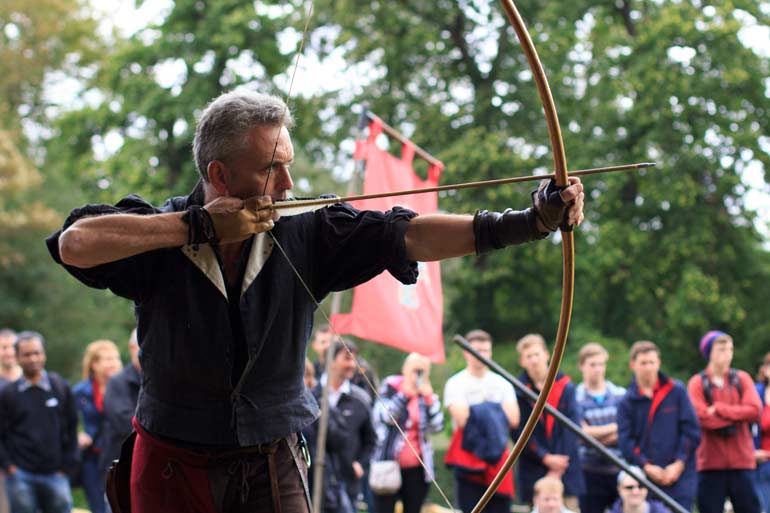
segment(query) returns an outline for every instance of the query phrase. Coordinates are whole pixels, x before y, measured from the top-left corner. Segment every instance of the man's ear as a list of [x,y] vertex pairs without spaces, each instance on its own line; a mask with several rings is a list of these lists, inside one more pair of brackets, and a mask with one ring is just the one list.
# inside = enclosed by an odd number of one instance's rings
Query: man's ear
[[229,196],[229,191],[228,183],[229,179],[229,173],[224,162],[217,160],[211,160],[207,167],[207,172],[210,184],[220,196]]

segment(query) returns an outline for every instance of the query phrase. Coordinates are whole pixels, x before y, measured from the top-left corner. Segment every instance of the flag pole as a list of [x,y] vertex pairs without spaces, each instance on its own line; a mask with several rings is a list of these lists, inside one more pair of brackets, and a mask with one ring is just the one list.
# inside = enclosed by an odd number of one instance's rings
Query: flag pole
[[[313,513],[321,513],[323,492],[324,491],[323,478],[326,468],[326,441],[328,432],[330,381],[327,374],[326,382],[323,387],[321,402],[321,414],[319,421],[315,463],[313,471],[313,495],[312,499]],[[365,159],[355,160],[353,171],[347,186],[347,196],[356,193],[357,183],[364,173]],[[355,138],[356,144],[363,139],[363,133],[366,128],[368,117],[368,104],[364,102],[361,107]],[[341,307],[342,291],[337,291],[332,296],[330,311],[330,317],[340,312]],[[333,340],[326,350],[323,368],[327,368],[334,357],[334,348],[336,340]]]

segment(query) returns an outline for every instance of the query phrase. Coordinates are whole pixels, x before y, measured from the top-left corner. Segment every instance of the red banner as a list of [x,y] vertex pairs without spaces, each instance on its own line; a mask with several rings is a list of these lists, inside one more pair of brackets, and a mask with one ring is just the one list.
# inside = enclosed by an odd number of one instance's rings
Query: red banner
[[[410,352],[418,352],[438,363],[445,361],[442,326],[443,314],[443,302],[439,262],[419,262],[419,279],[415,285],[403,285],[386,272],[355,288],[353,298],[351,313],[333,315],[331,320],[335,330],[341,334],[350,334]],[[432,165],[427,180],[423,180],[413,171],[414,145],[403,144],[401,158],[396,157],[377,147],[374,141],[383,129],[376,120],[370,124],[368,140],[359,143],[354,158],[366,160],[363,194],[427,187],[437,185],[443,165]],[[438,200],[436,192],[354,202],[355,207],[360,209],[386,211],[397,205],[403,206],[421,214],[436,213]]]

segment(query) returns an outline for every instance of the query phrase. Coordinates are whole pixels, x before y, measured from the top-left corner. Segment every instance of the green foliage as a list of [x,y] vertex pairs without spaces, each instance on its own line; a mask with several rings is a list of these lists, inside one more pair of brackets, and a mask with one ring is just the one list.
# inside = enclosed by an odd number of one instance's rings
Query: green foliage
[[[662,346],[666,370],[684,378],[703,365],[695,347],[702,332],[717,327],[733,334],[737,343],[736,365],[751,370],[770,342],[770,259],[754,226],[742,175],[748,167],[770,165],[767,77],[770,61],[742,44],[738,35],[747,19],[768,25],[767,6],[758,0],[731,1],[710,5],[696,2],[539,2],[523,0],[517,4],[528,23],[554,91],[571,169],[654,159],[656,170],[587,178],[587,221],[576,233],[576,291],[572,330],[563,368],[576,377],[576,348],[591,339],[606,344],[612,354],[608,374],[617,384],[628,381],[627,348],[636,339],[652,339]],[[1,126],[11,132],[0,167],[0,213],[14,213],[15,229],[0,225],[0,323],[19,328],[36,327],[61,342],[51,360],[75,373],[81,345],[98,335],[124,340],[132,323],[128,305],[105,292],[85,290],[52,264],[40,242],[72,206],[85,202],[110,201],[134,191],[155,202],[190,189],[198,177],[189,152],[196,113],[220,91],[240,86],[286,95],[294,54],[305,20],[304,2],[255,2],[178,0],[165,18],[105,50],[93,33],[94,23],[74,1],[46,0],[46,10],[12,1],[0,9],[3,39],[0,80],[7,108],[0,112]],[[500,177],[551,169],[547,130],[528,65],[496,3],[487,1],[452,2],[316,0],[303,58],[343,58],[356,86],[349,89],[332,89],[330,76],[297,75],[297,85],[313,81],[328,87],[312,98],[293,93],[289,101],[299,124],[293,134],[298,152],[294,178],[305,177],[299,195],[342,190],[337,181],[346,162],[354,123],[351,106],[367,100],[372,110],[447,163],[444,183]],[[561,291],[559,236],[551,240],[443,264],[447,337],[480,326],[494,335],[496,357],[508,369],[518,368],[513,343],[528,331],[554,338]],[[450,212],[526,207],[528,190],[512,186],[444,194],[440,206]],[[81,103],[50,121],[42,101],[42,78],[55,71],[87,79]],[[368,344],[363,351],[386,374],[398,371],[404,354]],[[27,142],[19,127],[22,115],[44,126],[45,148]],[[447,346],[448,365],[433,368],[437,385],[462,366],[461,352]],[[56,212],[56,223],[28,202],[33,187],[40,202]],[[14,39],[9,22],[25,29]]]

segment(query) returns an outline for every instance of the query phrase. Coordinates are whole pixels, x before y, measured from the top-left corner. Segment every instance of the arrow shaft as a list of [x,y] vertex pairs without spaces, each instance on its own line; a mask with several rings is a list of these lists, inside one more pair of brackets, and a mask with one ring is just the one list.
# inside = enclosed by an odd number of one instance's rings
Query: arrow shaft
[[[523,176],[446,185],[407,190],[329,198],[323,198],[308,200],[287,201],[274,204],[270,208],[277,210],[292,208],[330,205],[342,202],[347,202],[425,193],[477,188],[523,182],[554,178],[555,174]],[[632,164],[595,168],[573,171],[569,171],[569,176],[584,176],[596,174],[624,171],[653,167],[655,163],[638,163]]]

